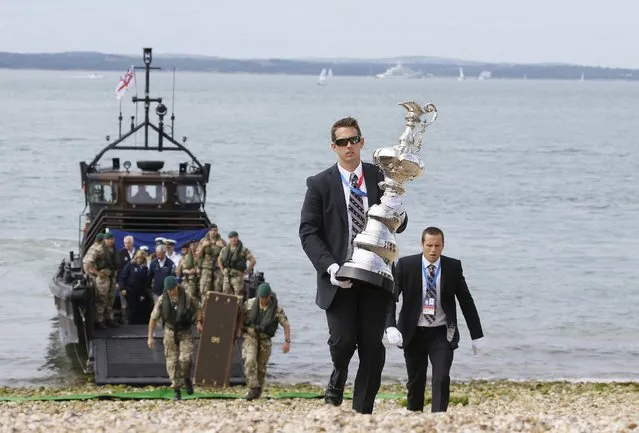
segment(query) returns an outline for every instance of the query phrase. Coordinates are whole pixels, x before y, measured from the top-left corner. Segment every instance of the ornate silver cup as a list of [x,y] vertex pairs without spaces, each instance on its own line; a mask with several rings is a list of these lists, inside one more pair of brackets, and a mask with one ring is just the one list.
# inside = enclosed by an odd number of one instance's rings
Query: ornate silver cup
[[[355,237],[352,257],[335,273],[338,280],[355,280],[367,283],[391,292],[395,289],[391,266],[398,256],[399,252],[395,238],[396,231],[402,222],[403,207],[400,196],[406,192],[403,184],[422,175],[424,170],[424,164],[418,153],[421,149],[423,133],[428,126],[437,119],[437,107],[430,103],[422,107],[415,102],[409,101],[399,104],[407,110],[405,116],[406,128],[399,138],[399,144],[377,149],[373,155],[373,163],[380,168],[384,175],[384,181],[378,185],[383,191],[381,202],[370,207],[367,213],[367,222],[364,230]],[[423,122],[420,118],[424,115],[428,115]],[[420,123],[420,129],[415,130]]]

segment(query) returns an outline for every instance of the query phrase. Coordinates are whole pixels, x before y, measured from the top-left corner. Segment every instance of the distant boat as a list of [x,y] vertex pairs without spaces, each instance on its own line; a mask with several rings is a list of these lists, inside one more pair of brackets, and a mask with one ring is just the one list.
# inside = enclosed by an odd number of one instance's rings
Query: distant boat
[[580,80],[578,81],[585,81],[585,75],[583,71],[581,74]]
[[401,62],[397,62],[397,64],[389,68],[381,74],[377,74],[376,77],[380,79],[391,78],[422,78],[423,74],[421,72],[415,71],[410,68],[403,66]]
[[[320,85],[326,85],[327,75],[327,69],[325,68],[323,68],[320,73],[317,84]],[[331,74],[332,76],[332,71]]]
[[491,71],[481,71],[478,77],[478,80],[482,80],[491,78],[492,74]]
[[70,78],[87,79],[102,79],[103,77],[103,76],[98,74],[92,73],[93,74],[85,75],[79,75],[73,76]]
[[463,68],[461,67],[459,67],[459,73],[458,80],[461,81],[465,80],[465,77],[463,72]]

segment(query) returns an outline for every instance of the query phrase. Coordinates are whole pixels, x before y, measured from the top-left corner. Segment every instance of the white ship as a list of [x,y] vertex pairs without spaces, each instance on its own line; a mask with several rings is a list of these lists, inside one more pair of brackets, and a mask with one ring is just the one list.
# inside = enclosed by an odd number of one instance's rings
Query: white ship
[[382,73],[375,76],[380,79],[393,78],[420,78],[424,75],[421,72],[415,71],[413,69],[403,66],[400,61],[396,65],[391,67]]

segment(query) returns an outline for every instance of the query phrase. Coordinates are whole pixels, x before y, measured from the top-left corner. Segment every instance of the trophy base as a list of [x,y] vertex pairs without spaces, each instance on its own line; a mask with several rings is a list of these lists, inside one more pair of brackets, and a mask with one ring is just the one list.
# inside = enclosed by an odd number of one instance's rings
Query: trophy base
[[354,280],[366,283],[386,291],[392,294],[394,293],[394,281],[391,273],[390,277],[386,275],[373,271],[363,269],[354,264],[347,262],[336,272],[335,277],[339,280]]

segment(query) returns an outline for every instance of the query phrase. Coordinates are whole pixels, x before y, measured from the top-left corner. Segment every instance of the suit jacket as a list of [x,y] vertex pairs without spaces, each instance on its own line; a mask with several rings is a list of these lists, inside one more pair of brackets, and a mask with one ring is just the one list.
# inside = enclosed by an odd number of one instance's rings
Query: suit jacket
[[[330,307],[338,287],[331,284],[327,269],[331,264],[336,263],[341,266],[347,259],[349,237],[348,226],[348,213],[342,181],[337,163],[329,168],[306,179],[307,190],[301,211],[301,217],[299,233],[303,250],[309,258],[317,272],[317,281],[316,304],[324,310]],[[377,185],[384,180],[382,172],[374,165],[370,163],[361,163],[367,191],[369,208],[375,204],[379,204],[383,192]],[[402,225],[396,231],[400,234],[406,227],[408,220],[407,215]]]
[[[123,248],[118,251],[117,256],[117,266],[119,271],[121,272],[126,264],[131,261],[131,259],[126,248]],[[136,252],[137,254],[137,250],[133,250]]]
[[[450,257],[441,256],[440,284],[442,309],[446,316],[446,321],[449,328],[449,341],[453,349],[457,348],[460,337],[457,325],[457,318],[456,297],[459,303],[473,340],[483,337],[483,333],[478,312],[463,275],[461,261]],[[403,336],[403,347],[407,346],[413,338],[422,310],[422,296],[423,292],[422,273],[422,253],[400,258],[394,270],[395,287],[394,292],[396,303],[399,299],[399,295],[403,293],[403,301],[398,323],[395,318],[396,308],[395,302],[390,306],[387,317],[386,327],[397,327]]]

